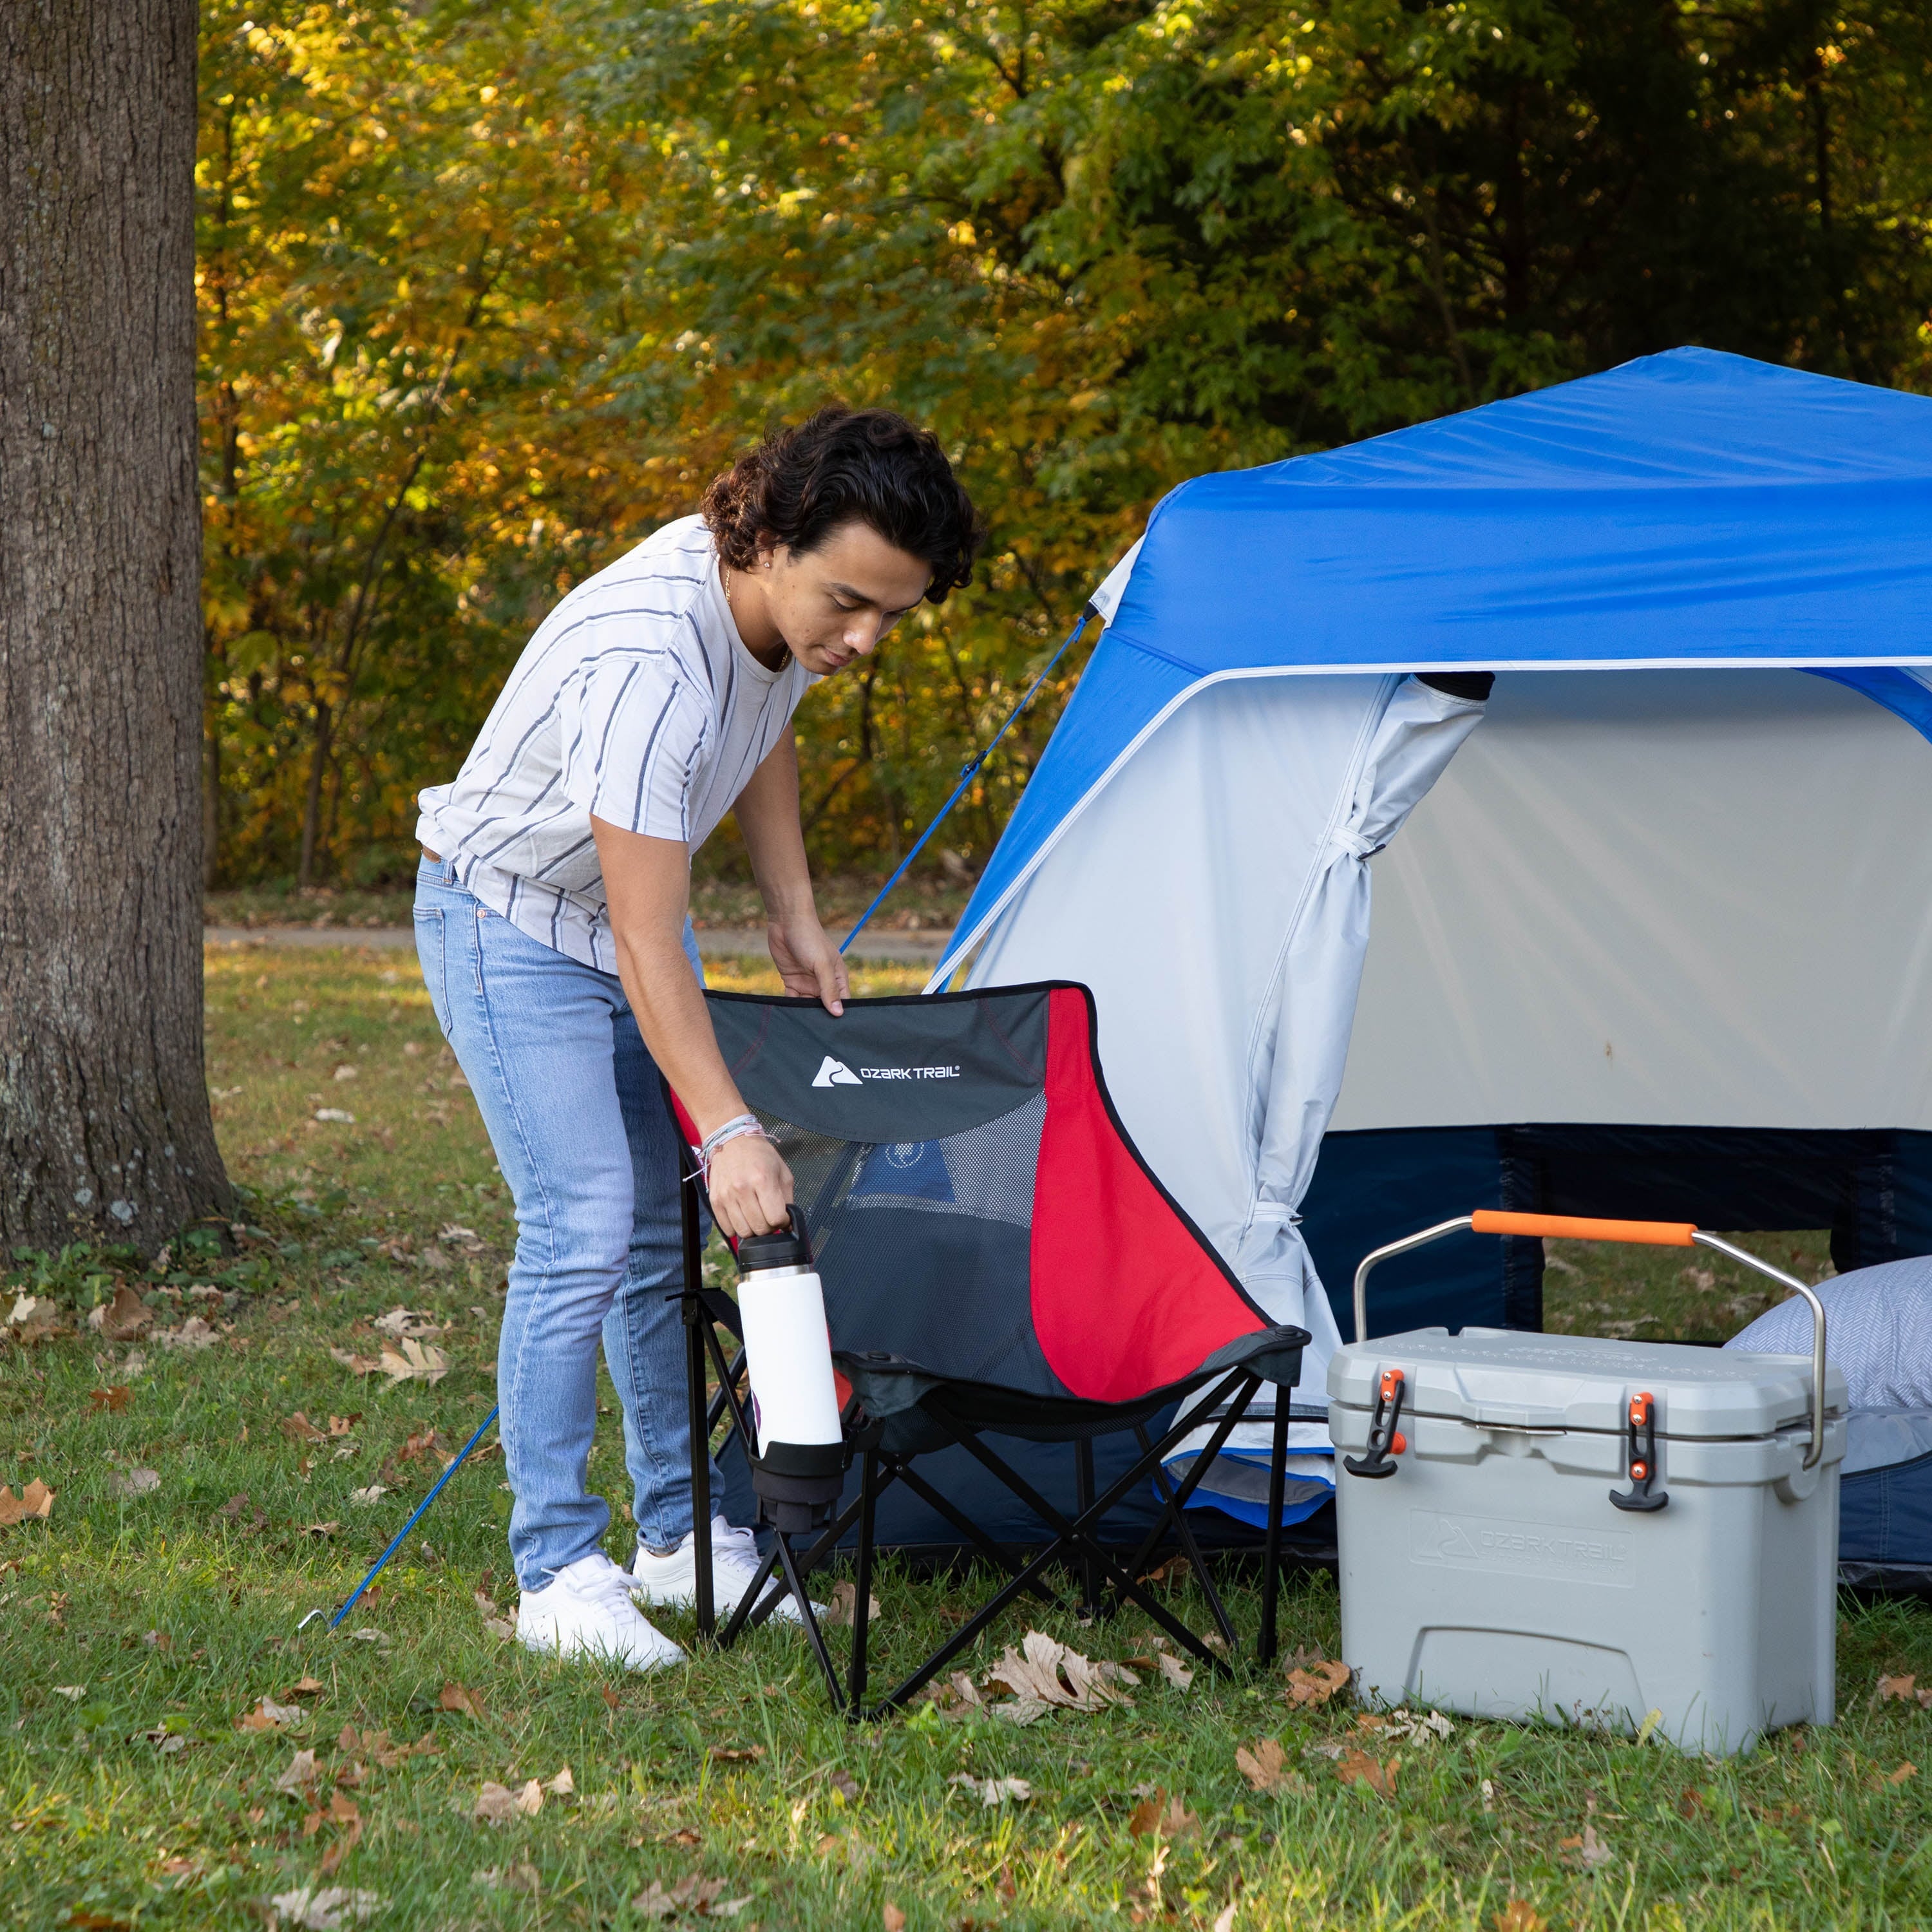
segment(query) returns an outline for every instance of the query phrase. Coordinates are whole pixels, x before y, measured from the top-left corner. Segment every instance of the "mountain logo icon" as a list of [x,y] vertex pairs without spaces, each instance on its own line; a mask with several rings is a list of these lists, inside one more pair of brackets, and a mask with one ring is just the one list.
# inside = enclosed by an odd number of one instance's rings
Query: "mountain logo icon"
[[811,1084],[815,1088],[826,1088],[841,1084],[862,1084],[861,1079],[842,1062],[829,1055],[825,1057],[820,1070]]

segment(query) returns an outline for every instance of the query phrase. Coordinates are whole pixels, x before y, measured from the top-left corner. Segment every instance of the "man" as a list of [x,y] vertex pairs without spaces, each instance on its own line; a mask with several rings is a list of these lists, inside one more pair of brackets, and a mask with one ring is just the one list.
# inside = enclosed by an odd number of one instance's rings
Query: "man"
[[[768,914],[770,952],[788,990],[842,1012],[847,974],[816,914],[802,837],[792,711],[808,686],[866,658],[906,610],[968,582],[982,527],[936,440],[889,411],[830,409],[761,445],[710,485],[700,514],[674,522],[569,594],[534,634],[454,782],[422,793],[416,926],[419,957],[438,1021],[472,1090],[514,1201],[519,1229],[500,1341],[498,1386],[523,1643],[561,1656],[598,1655],[644,1670],[683,1657],[638,1606],[690,1601],[695,1582],[680,1312],[664,1292],[680,1268],[679,1169],[660,1070],[704,1136],[712,1213],[733,1237],[782,1226],[793,1180],[736,1093],[711,1029],[687,914],[691,855],[728,811],[734,811]],[[602,1551],[609,1510],[586,1489],[599,1338],[621,1401],[639,1544],[628,1572]],[[753,1538],[718,1519],[713,1526],[716,1600],[728,1609],[748,1588],[758,1561]]]

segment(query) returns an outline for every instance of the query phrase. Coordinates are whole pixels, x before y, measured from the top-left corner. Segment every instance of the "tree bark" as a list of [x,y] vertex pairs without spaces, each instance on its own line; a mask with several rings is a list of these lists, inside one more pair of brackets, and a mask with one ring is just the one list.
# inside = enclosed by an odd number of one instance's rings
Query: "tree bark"
[[201,882],[202,724],[201,548],[194,390],[194,178],[196,109],[195,0],[8,0],[0,9],[0,1242],[43,1245],[92,1236],[155,1248],[186,1222],[229,1202],[205,1085],[202,1026]]

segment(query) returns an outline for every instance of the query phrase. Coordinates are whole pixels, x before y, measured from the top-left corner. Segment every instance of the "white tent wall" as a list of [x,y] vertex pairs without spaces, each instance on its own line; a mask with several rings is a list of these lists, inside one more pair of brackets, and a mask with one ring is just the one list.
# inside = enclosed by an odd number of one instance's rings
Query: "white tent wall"
[[[1306,1326],[1316,1339],[1304,1365],[1305,1407],[1325,1413],[1319,1390],[1337,1334],[1295,1218],[1341,1083],[1370,921],[1369,856],[1393,836],[1483,714],[1483,708],[1396,676],[1244,676],[1209,685],[1187,697],[1084,805],[992,927],[968,974],[968,985],[1012,984],[1050,976],[1084,980],[1096,997],[1100,1059],[1120,1116],[1152,1167],[1272,1318]],[[1232,1447],[1265,1446],[1266,1426],[1243,1426]],[[1297,1430],[1311,1448],[1328,1440],[1319,1423]]]
[[1418,808],[1401,838],[1376,860],[1376,909],[1347,1071],[1332,1124],[1337,1130],[1531,1121],[1811,1129],[1932,1127],[1932,746],[1911,726],[1854,691],[1795,670],[1508,674],[1498,680],[1484,725]]

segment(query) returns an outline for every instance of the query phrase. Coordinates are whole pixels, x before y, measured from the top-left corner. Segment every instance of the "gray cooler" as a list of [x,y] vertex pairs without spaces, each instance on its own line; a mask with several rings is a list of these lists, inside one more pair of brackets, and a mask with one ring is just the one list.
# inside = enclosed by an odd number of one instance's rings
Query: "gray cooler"
[[[1832,1367],[1814,1411],[1813,1359],[1468,1328],[1420,1330],[1346,1346],[1334,1357],[1327,1378],[1336,1467],[1343,1652],[1365,1699],[1388,1705],[1414,1700],[1480,1717],[1546,1719],[1623,1732],[1650,1726],[1684,1749],[1724,1754],[1748,1749],[1765,1730],[1833,1720],[1839,1472],[1846,1440],[1844,1378]],[[1496,1232],[1568,1232],[1541,1217],[1484,1215],[1430,1230],[1533,1219],[1546,1226],[1493,1227]]]

